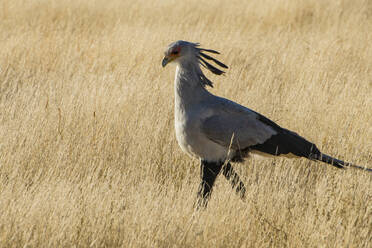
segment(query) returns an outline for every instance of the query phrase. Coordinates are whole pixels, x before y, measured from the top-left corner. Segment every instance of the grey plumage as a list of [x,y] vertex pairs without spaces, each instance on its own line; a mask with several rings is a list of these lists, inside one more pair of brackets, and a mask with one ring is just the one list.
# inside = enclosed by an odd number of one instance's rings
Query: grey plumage
[[235,150],[240,150],[254,145],[263,143],[273,135],[277,133],[276,131],[269,126],[262,123],[258,118],[257,114],[242,106],[223,98],[216,98],[219,102],[215,106],[216,113],[207,118],[204,119],[201,124],[201,131],[211,140],[225,147],[230,147]]
[[[205,61],[210,60],[220,67],[228,68],[225,64],[202,52],[220,53],[214,50],[199,48],[199,43],[193,43],[185,41],[177,41],[168,46],[162,63],[163,67],[174,60],[177,64],[175,83],[175,128],[177,140],[182,150],[192,156],[201,159],[201,175],[202,181],[198,195],[206,205],[206,203],[212,189],[214,180],[222,169],[226,178],[231,179],[224,168],[229,167],[229,173],[234,171],[229,161],[241,162],[251,152],[257,152],[272,155],[292,155],[325,162],[339,168],[346,166],[372,171],[368,169],[339,160],[320,152],[316,145],[295,133],[280,126],[264,116],[250,109],[224,98],[216,96],[207,91],[206,86],[213,86],[212,82],[205,76],[199,65],[203,66],[216,75],[220,75],[225,72]],[[238,190],[243,198],[245,190],[244,184],[240,181]],[[236,174],[235,178],[240,178]],[[238,185],[234,182],[233,186]]]

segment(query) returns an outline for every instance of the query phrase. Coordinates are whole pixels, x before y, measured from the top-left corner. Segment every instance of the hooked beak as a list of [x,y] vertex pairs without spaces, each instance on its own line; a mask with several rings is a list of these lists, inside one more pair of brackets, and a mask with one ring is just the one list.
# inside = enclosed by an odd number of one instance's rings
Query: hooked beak
[[167,56],[165,56],[162,61],[162,67],[165,67],[170,61],[169,57]]

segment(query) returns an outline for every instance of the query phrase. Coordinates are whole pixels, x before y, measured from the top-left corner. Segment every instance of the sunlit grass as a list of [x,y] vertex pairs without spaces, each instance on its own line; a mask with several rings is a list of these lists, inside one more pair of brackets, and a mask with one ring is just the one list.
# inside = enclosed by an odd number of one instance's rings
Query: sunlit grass
[[218,58],[230,67],[225,76],[218,77],[208,74],[215,86],[211,91],[247,106],[272,119],[282,126],[293,130],[315,143],[324,152],[357,164],[372,167],[372,15],[372,5],[367,1],[288,1],[188,1],[70,1],[15,1],[0,2],[0,247],[112,246],[133,247],[283,247],[370,247],[372,240],[372,175],[356,170],[337,170],[331,166],[302,159],[264,159],[253,156],[243,164],[234,165],[247,185],[247,199],[244,203],[235,195],[223,177],[219,178],[207,211],[195,212],[193,206],[199,181],[199,162],[182,153],[175,140],[173,124],[173,90],[174,66],[161,67],[163,52],[168,44],[179,39],[202,43],[203,47],[220,51]]

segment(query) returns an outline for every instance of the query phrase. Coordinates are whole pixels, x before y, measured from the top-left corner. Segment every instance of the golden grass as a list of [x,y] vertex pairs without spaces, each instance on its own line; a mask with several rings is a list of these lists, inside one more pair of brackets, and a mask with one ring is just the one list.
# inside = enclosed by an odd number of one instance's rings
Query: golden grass
[[234,100],[259,112],[315,142],[322,151],[361,165],[372,167],[372,3],[364,0],[307,1],[273,0],[240,2],[236,1],[120,1],[84,0],[54,1],[42,0],[26,1],[0,1],[0,247],[113,246],[136,247],[372,247],[372,175],[356,170],[338,170],[329,165],[303,160],[250,158],[243,164],[235,166],[247,186],[247,201],[243,202],[232,192],[228,183],[223,178],[219,178],[207,211],[194,211],[193,206],[199,181],[199,161],[191,159],[181,152],[175,140],[173,125],[173,89],[174,67],[160,68],[163,51],[170,42],[180,39],[199,42],[205,47],[221,51],[220,59],[231,67],[223,78],[207,74],[215,83],[214,93]]

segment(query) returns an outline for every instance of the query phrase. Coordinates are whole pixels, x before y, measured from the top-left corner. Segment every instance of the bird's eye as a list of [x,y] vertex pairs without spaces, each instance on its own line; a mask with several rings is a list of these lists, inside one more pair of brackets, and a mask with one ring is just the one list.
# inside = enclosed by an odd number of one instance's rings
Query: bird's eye
[[170,54],[175,55],[176,55],[180,52],[178,51],[174,51]]

